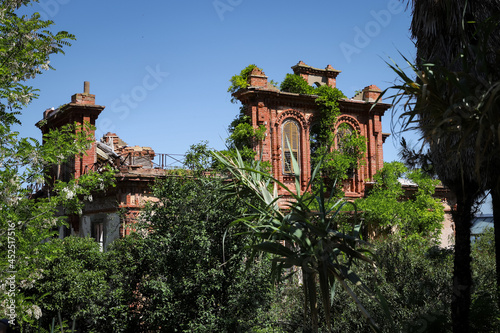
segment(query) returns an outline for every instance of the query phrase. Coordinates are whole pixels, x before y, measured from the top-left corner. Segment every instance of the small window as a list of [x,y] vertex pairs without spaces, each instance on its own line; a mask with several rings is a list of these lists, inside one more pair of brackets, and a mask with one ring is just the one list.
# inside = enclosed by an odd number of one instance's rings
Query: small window
[[282,132],[283,162],[283,172],[287,174],[294,173],[292,160],[291,156],[293,155],[297,162],[299,161],[299,149],[300,147],[299,142],[300,136],[298,123],[292,120],[289,120],[284,123]]
[[101,252],[103,251],[104,245],[104,223],[102,222],[96,222],[92,224],[92,238],[93,238],[99,243]]

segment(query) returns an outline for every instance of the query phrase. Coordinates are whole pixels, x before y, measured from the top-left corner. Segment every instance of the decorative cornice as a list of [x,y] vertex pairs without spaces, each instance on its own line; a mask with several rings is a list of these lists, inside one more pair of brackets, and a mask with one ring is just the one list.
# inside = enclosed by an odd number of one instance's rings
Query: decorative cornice
[[349,112],[365,112],[376,113],[382,116],[388,108],[389,109],[393,105],[385,103],[378,103],[349,99],[343,99],[339,100],[340,109],[345,108]]
[[331,65],[327,65],[326,69],[317,68],[310,66],[306,64],[302,61],[298,61],[300,62],[290,68],[295,72],[293,73],[300,74],[300,73],[309,74],[322,76],[324,75],[328,77],[332,77],[335,78],[342,71],[334,69]]
[[317,105],[315,101],[318,96],[316,95],[301,94],[278,91],[252,87],[247,89],[241,89],[233,95],[243,103],[241,104],[249,104],[250,99],[260,100],[267,99],[267,106],[270,107],[270,104],[277,105],[284,105],[292,107],[301,107],[308,108],[312,111],[316,109]]

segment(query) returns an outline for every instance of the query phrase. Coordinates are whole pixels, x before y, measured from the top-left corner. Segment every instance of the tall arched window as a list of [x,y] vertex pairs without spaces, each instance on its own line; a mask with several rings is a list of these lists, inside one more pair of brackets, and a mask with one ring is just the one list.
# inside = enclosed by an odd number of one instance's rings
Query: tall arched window
[[342,153],[346,156],[350,156],[351,161],[347,170],[346,171],[348,177],[351,178],[355,176],[358,165],[358,160],[363,156],[363,151],[360,151],[360,148],[355,145],[353,145],[351,140],[357,136],[356,130],[348,123],[345,122],[340,124],[337,128],[335,135],[336,147],[338,151]]
[[350,137],[352,135],[356,133],[355,130],[350,124],[346,123],[341,123],[337,128],[335,138],[337,149],[342,152],[347,152],[346,142]]
[[293,155],[297,162],[299,162],[300,136],[299,130],[299,126],[297,122],[293,120],[288,120],[284,122],[282,129],[283,164],[283,172],[288,174],[294,173],[292,161],[291,157],[293,153]]

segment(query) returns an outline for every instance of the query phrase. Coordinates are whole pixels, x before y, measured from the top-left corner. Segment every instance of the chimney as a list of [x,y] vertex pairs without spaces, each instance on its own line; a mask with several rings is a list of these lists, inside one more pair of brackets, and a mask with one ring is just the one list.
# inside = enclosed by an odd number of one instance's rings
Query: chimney
[[381,89],[379,88],[375,85],[371,85],[366,87],[362,90],[362,98],[364,101],[371,102],[375,102],[377,99],[381,94]]
[[84,92],[75,94],[71,97],[71,103],[81,104],[86,105],[95,105],[95,95],[91,94],[90,95],[89,81],[84,81]]
[[113,150],[118,149],[118,148],[120,145],[120,141],[121,141],[117,135],[117,134],[109,132],[105,134],[104,134],[102,139],[101,142],[105,143],[113,149]]
[[263,71],[256,67],[255,67],[250,74],[248,78],[248,80],[249,86],[254,87],[261,87],[266,88],[267,86],[267,80],[268,78]]
[[[55,110],[52,108],[44,111],[44,121],[37,122],[37,127],[39,127],[43,134],[48,133],[51,129],[58,128],[67,124],[74,124],[81,125],[87,123],[94,126],[99,115],[105,107],[95,104],[95,95],[90,94],[89,81],[84,82],[84,92],[75,94],[71,98],[71,102],[62,105]],[[70,168],[73,173],[73,177],[77,179],[93,167],[97,160],[96,145],[93,143],[86,151],[83,155],[76,155],[72,162]],[[94,141],[95,133],[93,128],[86,129]]]

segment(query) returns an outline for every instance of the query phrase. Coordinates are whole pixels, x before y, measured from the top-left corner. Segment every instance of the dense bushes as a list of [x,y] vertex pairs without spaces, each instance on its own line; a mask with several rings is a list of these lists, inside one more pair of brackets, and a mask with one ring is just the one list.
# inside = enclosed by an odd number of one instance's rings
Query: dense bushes
[[174,176],[158,182],[153,193],[161,200],[149,206],[145,213],[147,231],[115,241],[108,252],[100,252],[98,244],[90,239],[71,237],[60,240],[53,240],[58,255],[42,268],[43,276],[28,292],[30,296],[37,300],[43,314],[38,324],[42,328],[49,328],[52,318],[60,316],[69,323],[74,319],[80,332],[107,332],[154,331],[159,329],[163,332],[227,332],[248,331],[252,328],[267,327],[262,319],[269,308],[273,293],[273,287],[269,278],[270,263],[265,257],[256,259],[258,263],[247,270],[245,246],[245,237],[236,235],[238,230],[227,231],[237,215],[243,213],[247,206],[234,197],[225,198],[222,180],[212,178],[194,178]]
[[136,234],[113,243],[113,249],[107,252],[101,252],[99,246],[92,238],[68,237],[62,240],[58,239],[52,240],[57,256],[52,261],[46,261],[41,269],[42,275],[33,286],[25,286],[25,294],[30,297],[41,309],[42,315],[38,320],[34,328],[24,327],[27,332],[37,332],[39,328],[48,329],[51,325],[53,318],[57,318],[59,324],[59,315],[65,324],[71,326],[73,319],[79,332],[125,332],[136,327],[139,320],[137,315],[130,306],[137,298],[134,292],[142,270],[139,269],[140,265],[141,240]]
[[213,178],[181,178],[169,177],[155,185],[154,195],[161,200],[147,209],[145,217],[152,232],[146,237],[143,258],[148,274],[144,274],[138,290],[145,299],[142,311],[151,315],[144,319],[144,324],[149,328],[165,327],[174,328],[179,331],[200,332],[235,332],[239,330],[245,330],[255,324],[255,311],[269,303],[272,286],[269,281],[268,274],[269,266],[265,258],[260,258],[260,264],[247,271],[245,265],[246,253],[244,249],[246,242],[245,237],[237,235],[237,230],[227,231],[231,223],[248,207],[236,197],[225,197],[222,180]]
[[[39,326],[46,329],[59,312],[69,326],[74,318],[80,332],[138,332],[157,329],[167,332],[303,332],[303,294],[301,284],[288,282],[275,288],[268,281],[270,264],[263,258],[258,266],[246,270],[244,249],[245,239],[234,235],[237,230],[224,235],[235,214],[246,208],[234,198],[223,200],[222,183],[213,179],[192,179],[172,176],[156,186],[156,195],[164,199],[148,208],[151,233],[146,237],[135,234],[114,242],[108,252],[100,253],[98,244],[92,240],[73,237],[53,241],[58,256],[41,268],[43,275],[34,285],[22,285],[26,294],[40,307],[43,315],[39,320]],[[360,294],[361,300],[383,330],[387,332],[451,332],[450,304],[452,296],[452,249],[440,249],[422,237],[407,239],[397,234],[375,242],[372,249],[376,256],[378,271],[374,271],[365,265],[354,265],[352,268],[371,290],[384,297],[390,316],[378,302]],[[473,244],[473,268],[474,286],[471,311],[471,327],[477,332],[495,332],[498,328],[499,311],[496,305],[495,290],[495,261],[493,234],[491,230]],[[341,288],[336,288],[332,312],[333,332],[366,332],[368,327],[360,312]],[[36,328],[26,328],[24,332],[36,332]]]
[[[352,267],[368,287],[384,298],[387,303],[386,311],[376,300],[361,296],[363,303],[384,332],[431,332],[442,333],[451,332],[451,319],[450,306],[453,295],[452,288],[453,250],[436,247],[434,243],[421,238],[408,240],[396,235],[373,243],[373,250],[377,256],[378,269],[376,273],[365,265],[359,265]],[[473,332],[497,332],[500,327],[497,319],[500,313],[496,305],[495,292],[495,263],[493,233],[491,229],[472,246],[474,286],[471,310],[471,327]],[[347,294],[340,288],[336,288],[332,312],[333,318],[333,332],[365,333],[369,330],[367,323]],[[302,332],[301,286],[287,284],[285,293],[280,295],[278,306],[281,320],[273,324],[287,332]],[[322,332],[326,332],[324,326]]]

